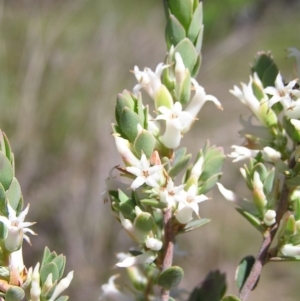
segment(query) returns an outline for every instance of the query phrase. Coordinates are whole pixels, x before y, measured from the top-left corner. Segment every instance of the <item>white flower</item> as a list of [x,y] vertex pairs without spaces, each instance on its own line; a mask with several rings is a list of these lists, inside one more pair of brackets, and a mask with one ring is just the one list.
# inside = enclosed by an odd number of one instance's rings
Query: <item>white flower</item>
[[184,185],[176,186],[175,187],[174,183],[171,178],[168,178],[168,182],[166,186],[159,192],[159,198],[161,202],[167,203],[169,207],[171,207],[175,206],[176,202],[177,201],[173,198],[184,188]]
[[297,131],[300,131],[300,120],[294,119],[290,119],[290,121],[294,126]]
[[202,194],[203,195],[197,195],[198,189],[196,185],[191,185],[187,191],[183,190],[182,190],[173,198],[178,202],[178,206],[177,211],[175,215],[177,220],[182,224],[187,224],[191,219],[192,221],[192,213],[195,212],[199,217],[199,210],[198,203],[202,202],[203,201],[208,200],[208,197]]
[[293,97],[296,92],[293,88],[297,82],[297,79],[290,81],[286,86],[284,83],[282,77],[280,73],[278,73],[278,74],[275,81],[275,87],[270,86],[265,88],[264,91],[266,93],[272,95],[271,99],[269,101],[269,107],[272,107],[275,103],[280,102],[281,102],[286,111],[287,110],[292,107],[293,107]]
[[[254,77],[250,76],[250,80],[248,84],[248,85],[242,83],[241,82],[242,90],[236,86],[234,86],[234,89],[229,91],[236,97],[239,98],[240,101],[249,108],[256,117],[262,124],[267,125],[267,121],[265,114],[267,114],[268,110],[267,109],[267,104],[266,102],[268,99],[267,95],[264,92],[262,84],[257,74],[255,73],[254,72]],[[258,98],[254,95],[253,86],[253,85],[254,81],[262,93],[262,98],[260,99],[256,99]]]
[[129,141],[121,137],[117,134],[113,134],[113,136],[114,136],[117,149],[125,163],[131,165],[137,165],[139,164],[139,160],[132,152],[130,148],[130,144]]
[[297,245],[287,244],[285,245],[280,249],[281,253],[285,256],[293,257],[298,256],[300,255],[300,245]]
[[129,256],[124,259],[123,260],[123,261],[116,264],[116,266],[121,267],[129,267],[134,266],[140,264],[149,264],[153,262],[156,259],[157,255],[155,252],[151,251],[146,251],[146,252],[140,255],[134,256]]
[[70,271],[67,276],[59,281],[59,283],[57,284],[51,297],[49,300],[50,301],[54,301],[62,292],[68,288],[73,278],[74,271]]
[[228,155],[228,157],[230,157],[234,159],[233,162],[236,162],[250,158],[252,158],[256,156],[260,151],[261,150],[252,150],[246,147],[242,146],[232,145],[232,148],[235,150]]
[[149,95],[153,100],[156,92],[162,84],[160,78],[163,70],[169,66],[162,63],[161,63],[157,65],[155,72],[148,68],[144,68],[144,71],[140,71],[138,67],[136,65],[133,72],[136,78],[139,83],[133,88],[133,94],[136,96],[142,87]]
[[186,69],[181,56],[179,52],[176,52],[175,55],[175,75],[177,84],[180,85],[180,84],[184,78],[186,71]]
[[9,203],[7,204],[8,214],[8,218],[4,216],[0,216],[0,221],[7,227],[8,231],[7,237],[5,239],[5,246],[6,250],[12,252],[18,249],[22,244],[24,238],[30,245],[30,238],[24,233],[29,233],[33,235],[37,235],[34,231],[28,228],[36,222],[23,222],[28,212],[29,208],[29,203],[27,206],[17,217],[16,215],[16,211],[11,207]]
[[99,300],[119,301],[131,301],[132,299],[132,297],[123,293],[118,290],[114,282],[117,277],[119,277],[119,275],[114,275],[109,278],[108,283],[105,284],[101,286],[102,292],[103,292],[100,297]]
[[194,119],[191,114],[187,112],[182,110],[182,106],[180,102],[177,102],[173,104],[172,108],[168,108],[164,106],[159,107],[158,110],[161,114],[156,117],[156,120],[166,120],[166,127],[164,135],[161,138],[162,143],[169,148],[175,148],[179,146],[181,138],[182,132],[185,132],[188,124],[190,124]]
[[163,244],[162,241],[152,237],[148,237],[146,240],[145,244],[147,248],[152,250],[153,251],[159,251],[162,247]]
[[267,210],[267,211],[264,216],[264,220],[263,220],[266,225],[269,226],[273,225],[276,221],[276,211],[272,210]]
[[41,290],[40,285],[40,279],[39,268],[40,264],[38,263],[37,263],[33,271],[32,276],[31,286],[30,293],[31,301],[40,301]]
[[149,186],[154,188],[159,187],[159,184],[157,183],[160,179],[162,175],[161,172],[163,168],[163,166],[162,165],[158,165],[150,166],[150,163],[145,154],[142,154],[140,161],[138,162],[133,166],[127,167],[126,170],[132,174],[136,176],[136,178],[133,182],[131,186],[132,189],[136,189],[145,183]]
[[198,84],[198,82],[193,78],[191,78],[191,82],[193,83],[195,89],[195,93],[193,97],[185,109],[185,111],[189,113],[192,117],[193,118],[189,120],[189,123],[185,125],[184,133],[185,132],[190,129],[190,127],[193,122],[196,118],[199,112],[206,101],[210,101],[214,102],[216,106],[220,109],[223,109],[221,104],[218,99],[214,96],[206,94],[204,88]]

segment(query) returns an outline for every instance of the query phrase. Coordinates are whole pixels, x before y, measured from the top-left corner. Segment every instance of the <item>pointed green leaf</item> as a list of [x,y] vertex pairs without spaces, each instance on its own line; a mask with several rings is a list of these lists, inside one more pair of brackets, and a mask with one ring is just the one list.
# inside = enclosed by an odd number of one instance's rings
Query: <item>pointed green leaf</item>
[[3,222],[0,222],[0,239],[5,239],[7,237],[8,233],[8,229],[4,224]]
[[10,161],[9,160],[5,155],[4,153],[0,151],[0,182],[3,186],[6,191],[9,187],[12,181],[14,175],[13,174],[13,168]]
[[180,103],[183,105],[187,104],[188,101],[189,103],[191,91],[191,80],[190,73],[188,70],[185,74],[184,78],[180,85],[178,85],[177,95],[177,99],[178,98]]
[[126,136],[127,139],[131,142],[133,142],[135,139],[138,133],[138,128],[137,126],[138,124],[142,124],[140,119],[138,115],[127,107],[125,107],[122,112],[120,116],[120,127],[122,131]]
[[192,76],[193,76],[193,73],[192,72],[197,62],[198,58],[198,54],[194,46],[188,38],[184,38],[176,47],[175,46],[174,53],[179,52],[181,56],[183,61],[186,68],[188,68]]
[[273,167],[269,172],[267,176],[264,181],[264,188],[263,186],[265,194],[268,195],[272,192],[274,182],[275,172],[275,168]]
[[185,30],[178,20],[176,18],[174,15],[171,15],[167,23],[165,33],[166,41],[168,49],[173,45],[174,47],[182,40],[186,37],[186,33]]
[[117,123],[119,123],[119,119],[122,112],[125,107],[127,107],[131,110],[134,110],[134,105],[135,107],[134,101],[131,96],[130,92],[126,90],[123,91],[123,92],[118,95],[115,109],[116,113],[116,119]]
[[224,273],[220,273],[217,269],[216,271],[211,271],[206,277],[202,283],[201,283],[194,289],[189,297],[188,301],[220,301],[221,299],[224,295],[226,291],[226,277]]
[[52,278],[53,282],[59,279],[59,271],[55,263],[53,262],[49,262],[51,263],[46,263],[45,265],[41,267],[40,272],[40,277],[42,284],[44,284],[49,274],[52,273]]
[[49,248],[47,247],[45,247],[42,261],[41,267],[46,264],[50,262],[56,257],[57,257],[57,256],[56,252],[51,252]]
[[140,158],[143,153],[144,153],[149,160],[150,157],[153,153],[155,146],[156,141],[153,135],[149,132],[145,130],[144,130],[139,133],[134,141],[133,145],[133,149],[136,155]]
[[157,284],[167,290],[169,290],[180,283],[184,275],[183,269],[177,266],[173,266],[169,268],[160,273],[160,274],[157,280]]
[[65,267],[66,261],[66,257],[62,254],[61,254],[55,258],[55,259],[51,262],[56,264],[54,265],[56,265],[59,272],[58,280],[59,279],[63,276],[63,275]]
[[188,164],[190,160],[191,156],[191,154],[188,155],[184,157],[180,160],[176,162],[176,164],[172,166],[168,172],[169,176],[172,178],[178,175]]
[[19,183],[15,177],[14,177],[7,192],[6,191],[6,195],[11,206],[14,210],[16,210],[18,206],[21,196],[21,188],[19,184]]
[[191,22],[188,29],[187,36],[191,41],[194,44],[200,32],[202,25],[203,14],[202,7],[202,3],[200,3],[194,12],[192,18]]
[[192,69],[191,76],[195,78],[197,75],[201,66],[202,58],[202,57],[201,53],[199,53],[196,63],[193,70]]
[[123,216],[127,219],[133,220],[135,217],[135,211],[134,209],[136,204],[135,203],[132,199],[129,199],[125,201],[119,203],[119,210],[123,215]]
[[[236,272],[236,276],[235,281],[240,292],[242,288],[250,273],[253,266],[255,262],[255,257],[254,257],[250,255],[242,259],[240,262]],[[253,289],[256,287],[257,283],[256,283]]]
[[174,152],[174,156],[173,165],[176,165],[178,161],[179,162],[185,155],[187,150],[186,148],[181,148],[179,149]]
[[167,204],[159,201],[155,199],[142,199],[140,202],[144,205],[154,207],[154,208],[158,208],[163,209],[167,207]]
[[193,220],[186,224],[184,228],[178,232],[179,234],[182,233],[188,232],[196,229],[203,226],[204,225],[210,222],[210,219],[202,218],[198,219]]
[[0,202],[3,201],[5,201],[6,197],[6,192],[2,184],[0,182]]
[[223,173],[217,173],[206,180],[203,184],[201,182],[201,186],[199,188],[199,194],[204,194],[212,189],[219,180],[221,178],[222,174]]
[[293,188],[299,186],[300,186],[300,176],[296,176],[294,177],[289,179],[285,181],[285,183],[289,188]]
[[296,225],[294,215],[291,214],[288,218],[285,228],[285,234],[286,236],[290,236],[294,234],[296,231]]
[[294,142],[298,143],[300,140],[300,133],[294,126],[291,122],[290,119],[285,116],[284,115],[282,120],[283,122],[283,126],[286,131],[288,135]]
[[236,210],[250,222],[259,232],[263,233],[265,229],[264,228],[261,223],[261,221],[256,217],[250,213],[245,210],[244,210],[240,208],[236,208]]
[[70,298],[67,296],[60,296],[59,298],[54,301],[66,301]]
[[191,0],[169,0],[168,3],[171,11],[173,15],[177,16],[176,17],[186,30],[187,30],[192,18],[193,10],[193,4]]
[[6,293],[5,298],[6,301],[21,301],[25,297],[25,293],[23,289],[19,287],[15,286],[11,286]]
[[153,229],[154,223],[153,217],[152,217],[150,213],[146,212],[144,212],[138,215],[137,216],[134,221],[134,227],[139,230],[143,232],[149,232]]

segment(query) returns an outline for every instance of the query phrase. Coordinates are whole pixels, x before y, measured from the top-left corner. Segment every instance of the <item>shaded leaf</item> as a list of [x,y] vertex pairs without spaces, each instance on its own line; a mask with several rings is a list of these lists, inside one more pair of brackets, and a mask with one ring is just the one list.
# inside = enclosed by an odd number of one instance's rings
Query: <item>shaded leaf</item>
[[162,287],[168,290],[177,285],[180,283],[184,275],[183,269],[177,266],[173,266],[160,273],[159,278],[158,276],[157,284]]
[[202,218],[201,219],[197,219],[193,220],[186,224],[184,228],[177,233],[182,233],[191,231],[200,227],[210,222],[210,219]]
[[202,283],[201,283],[194,289],[189,297],[188,301],[220,301],[221,299],[224,295],[226,291],[226,277],[224,273],[220,273],[217,269],[216,271],[211,271],[206,277]]
[[5,155],[4,153],[0,151],[0,182],[3,186],[6,191],[9,187],[13,179],[13,168],[10,161],[9,160]]
[[53,262],[49,262],[51,263],[46,263],[45,265],[41,267],[40,272],[40,277],[42,284],[44,284],[49,274],[52,273],[52,278],[53,282],[59,279],[59,271],[56,264]]
[[186,37],[186,33],[184,28],[176,18],[174,15],[171,15],[168,20],[166,27],[165,33],[166,41],[168,49],[173,45],[174,47],[182,40]]
[[15,286],[11,286],[6,293],[5,298],[6,301],[21,301],[25,297],[25,293],[23,289],[19,287]]

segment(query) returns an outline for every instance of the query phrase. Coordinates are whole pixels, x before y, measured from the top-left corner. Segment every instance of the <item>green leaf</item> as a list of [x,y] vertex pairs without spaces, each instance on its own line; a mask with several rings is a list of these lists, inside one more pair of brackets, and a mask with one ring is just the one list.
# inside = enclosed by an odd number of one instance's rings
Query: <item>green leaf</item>
[[294,177],[289,179],[285,181],[285,183],[289,188],[293,188],[299,186],[300,186],[300,176],[296,176]]
[[188,155],[184,157],[180,160],[177,161],[176,164],[173,165],[168,172],[169,176],[172,178],[178,175],[188,164],[190,160],[191,156],[191,154]]
[[56,257],[57,257],[57,256],[56,252],[51,252],[49,248],[47,247],[45,247],[42,261],[41,267],[46,264],[50,262]]
[[66,301],[70,298],[67,296],[61,296],[57,299],[54,300],[56,301]]
[[202,60],[202,56],[201,53],[199,53],[196,63],[192,72],[191,71],[191,76],[195,78],[197,75],[199,71],[201,64]]
[[135,228],[143,232],[149,233],[153,228],[154,224],[154,222],[153,218],[151,214],[147,212],[144,212],[140,214],[135,218],[134,223]]
[[186,68],[188,68],[192,76],[193,76],[193,73],[192,72],[197,62],[198,58],[198,54],[194,46],[188,38],[184,38],[176,47],[175,46],[174,53],[179,52],[181,56],[183,61]]
[[260,219],[259,219],[250,213],[245,210],[244,210],[241,208],[236,208],[236,210],[250,222],[259,232],[263,233],[265,229],[264,228],[261,223]]
[[191,81],[190,72],[186,72],[183,80],[180,85],[180,87],[178,84],[179,90],[180,91],[177,91],[178,98],[180,103],[184,105],[190,100],[191,88]]
[[166,41],[168,49],[173,45],[174,47],[182,40],[186,37],[186,33],[185,30],[178,20],[176,18],[174,15],[171,15],[167,23],[165,33]]
[[[236,277],[235,281],[240,292],[242,288],[250,273],[253,266],[255,262],[255,257],[254,257],[251,255],[249,255],[242,259],[239,264],[236,273]],[[253,288],[253,289],[256,287],[258,280]]]
[[208,273],[208,274],[202,283],[201,283],[194,289],[189,297],[188,301],[220,301],[222,297],[223,297],[226,291],[226,277],[224,273],[220,273],[217,269],[216,271],[212,271]]
[[135,104],[133,99],[129,91],[125,90],[123,92],[118,95],[115,110],[116,120],[119,125],[119,119],[122,112],[125,107],[127,107],[131,110],[134,110]]
[[268,195],[272,192],[274,182],[275,172],[275,168],[273,167],[269,172],[266,178],[265,178],[263,186],[265,194]]
[[0,222],[0,239],[5,239],[7,237],[8,233],[8,228],[6,226],[3,222]]
[[51,262],[56,264],[54,265],[56,265],[59,272],[58,280],[59,279],[63,276],[63,275],[65,267],[66,261],[66,257],[62,254],[61,254],[55,258],[55,259]]
[[23,289],[19,287],[15,286],[11,286],[6,293],[5,298],[6,301],[21,301],[25,297],[25,293]]
[[274,86],[275,81],[276,77],[277,76],[279,71],[276,65],[275,64],[273,59],[270,53],[266,53],[260,52],[257,56],[254,61],[253,65],[251,69],[252,73],[256,72],[258,76],[262,82],[264,87],[270,86]]
[[135,203],[132,199],[126,199],[128,200],[119,203],[119,209],[120,211],[126,219],[128,219],[133,220],[135,217],[135,211],[134,209],[136,204]]
[[210,222],[210,219],[202,218],[201,219],[197,219],[193,220],[186,224],[184,228],[177,233],[183,233],[191,231],[201,227],[206,224]]
[[157,280],[157,284],[167,290],[169,290],[180,283],[184,275],[184,273],[183,269],[177,266],[173,266],[169,268],[160,273],[160,274]]
[[187,32],[187,36],[191,41],[194,45],[197,39],[201,29],[202,29],[203,13],[202,7],[202,3],[200,3],[194,12],[192,18],[190,25]]
[[14,175],[13,172],[13,168],[10,161],[9,160],[5,155],[4,153],[0,151],[0,182],[3,186],[6,191],[9,187],[12,181]]
[[201,182],[201,186],[199,188],[199,194],[204,194],[212,189],[217,182],[218,182],[221,177],[222,173],[217,173],[206,180],[203,184]]
[[125,107],[122,112],[120,116],[120,127],[122,131],[125,135],[127,139],[131,142],[133,142],[135,139],[138,133],[138,130],[137,126],[138,124],[142,124],[140,119],[138,115],[127,107]]
[[227,295],[229,296],[225,296],[224,299],[223,297],[221,301],[242,301],[240,299],[235,296],[231,295]]
[[294,126],[291,122],[290,119],[285,116],[284,115],[282,120],[283,122],[283,126],[287,133],[290,138],[296,143],[300,141],[300,133]]
[[149,132],[145,130],[144,130],[139,133],[134,141],[133,145],[133,149],[136,155],[140,158],[143,153],[145,154],[148,159],[149,159],[152,154],[154,150],[156,141],[155,140],[154,136]]
[[294,215],[290,214],[292,215],[289,215],[285,228],[285,234],[286,236],[290,236],[294,234],[296,231],[296,225]]
[[156,208],[158,208],[163,209],[167,207],[167,204],[159,201],[155,199],[143,199],[139,201],[144,205],[149,206]]
[[177,16],[176,17],[186,30],[187,30],[191,21],[193,12],[193,4],[191,0],[169,0],[168,3],[171,11],[173,15]]
[[45,265],[41,267],[40,272],[40,277],[42,284],[44,284],[49,274],[52,273],[52,281],[54,282],[59,279],[59,274],[60,274],[56,264],[53,262],[48,262],[50,263],[46,263]]
[[5,201],[6,197],[6,192],[2,184],[0,182],[0,202],[3,201]]
[[260,162],[256,164],[252,170],[251,173],[252,179],[254,175],[255,170],[260,176],[260,178],[262,182],[264,181],[268,174],[268,172],[264,164]]
[[21,188],[16,178],[14,177],[7,192],[6,191],[6,195],[10,204],[12,208],[16,211],[17,208],[20,201],[21,195]]

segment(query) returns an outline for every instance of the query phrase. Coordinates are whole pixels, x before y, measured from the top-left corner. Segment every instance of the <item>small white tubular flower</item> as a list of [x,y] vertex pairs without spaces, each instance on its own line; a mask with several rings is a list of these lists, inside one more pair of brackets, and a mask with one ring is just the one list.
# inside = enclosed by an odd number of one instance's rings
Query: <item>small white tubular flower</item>
[[183,190],[182,190],[173,198],[178,202],[178,206],[177,211],[175,215],[176,219],[182,224],[185,224],[192,220],[192,214],[194,211],[199,218],[199,210],[198,203],[208,200],[208,197],[204,195],[199,195],[197,194],[198,190],[196,185],[191,185],[187,191]]
[[157,238],[148,237],[146,240],[145,244],[147,248],[152,250],[153,251],[158,251],[162,248],[163,244],[161,240],[155,239]]
[[179,52],[176,52],[175,55],[175,73],[176,81],[179,85],[181,83],[185,75],[185,73],[186,69],[181,56]]
[[283,246],[280,250],[281,253],[285,256],[292,257],[299,256],[300,254],[300,245],[297,245],[287,244]]
[[129,219],[125,219],[122,213],[120,211],[119,214],[120,221],[122,225],[128,234],[132,239],[138,243],[143,243],[143,236],[139,235],[138,231],[136,230],[132,223]]
[[108,300],[111,301],[130,301],[133,299],[130,296],[125,294],[118,290],[114,282],[117,277],[118,279],[119,275],[114,275],[109,278],[108,283],[101,285],[102,293],[100,296],[99,300],[104,301]]
[[233,162],[236,162],[250,158],[252,158],[256,156],[260,151],[258,150],[252,150],[246,147],[242,146],[232,145],[232,148],[235,150],[230,154],[227,156],[233,158]]
[[155,252],[151,251],[146,251],[146,252],[140,255],[136,256],[130,256],[126,258],[121,262],[117,263],[116,266],[121,267],[125,267],[125,268],[133,266],[140,264],[149,264],[153,262],[156,259],[157,255]]
[[8,229],[8,233],[5,239],[5,247],[8,251],[12,252],[18,249],[22,244],[24,238],[30,245],[30,239],[25,233],[29,233],[33,235],[37,235],[34,231],[28,228],[36,222],[23,222],[28,212],[29,208],[29,203],[27,206],[17,217],[16,215],[16,211],[11,207],[9,203],[7,204],[8,212],[8,218],[4,216],[0,216],[0,220]]
[[37,263],[33,271],[32,275],[32,279],[30,293],[31,301],[40,301],[41,290],[40,285],[40,279],[39,268],[40,264],[38,263]]
[[144,68],[144,71],[140,71],[138,67],[136,65],[133,72],[136,78],[139,83],[133,88],[133,95],[137,95],[139,91],[143,88],[149,95],[153,100],[156,92],[162,84],[160,78],[162,73],[165,68],[170,67],[167,65],[163,65],[165,64],[161,63],[157,65],[155,72],[148,68]]
[[264,147],[262,152],[264,160],[269,161],[274,163],[281,159],[281,153],[270,147]]
[[229,91],[234,95],[234,96],[238,98],[241,102],[249,108],[256,117],[262,124],[266,125],[266,122],[262,115],[261,109],[264,104],[264,101],[267,101],[268,99],[266,94],[263,95],[262,99],[259,100],[254,94],[253,87],[253,82],[255,82],[261,89],[263,92],[263,87],[261,82],[259,78],[255,72],[254,77],[250,76],[250,80],[248,84],[248,85],[241,83],[242,89],[242,90],[236,86],[234,86],[234,89]]
[[298,80],[296,79],[292,81],[290,81],[286,86],[284,83],[282,77],[280,73],[278,73],[278,74],[275,81],[275,87],[270,86],[265,88],[264,92],[270,95],[272,95],[271,99],[269,101],[269,107],[272,107],[275,103],[280,102],[286,110],[293,106],[293,101],[292,96],[294,95],[295,91],[293,88],[297,82]]
[[300,120],[294,119],[290,119],[290,121],[294,126],[297,131],[300,131]]
[[182,110],[182,106],[180,102],[176,102],[171,109],[164,106],[159,107],[158,110],[161,114],[156,117],[156,120],[166,120],[166,128],[164,133],[161,138],[162,143],[167,147],[173,149],[178,147],[180,143],[181,139],[182,133],[186,131],[188,125],[191,124],[194,119],[192,115],[187,112]]
[[54,301],[62,292],[68,288],[73,278],[74,271],[70,271],[65,278],[61,279],[55,288],[53,293],[49,301]]
[[223,109],[221,104],[218,99],[214,96],[206,94],[204,88],[198,84],[198,82],[193,78],[191,78],[191,82],[193,83],[195,89],[195,93],[193,97],[186,107],[185,111],[189,113],[192,117],[192,119],[190,119],[188,124],[186,124],[184,131],[184,132],[188,130],[193,122],[196,118],[199,112],[206,101],[210,101],[214,102],[216,106],[220,109]]
[[190,177],[196,178],[197,182],[202,173],[203,172],[204,158],[202,155],[197,161],[193,167],[190,174]]
[[267,210],[267,211],[264,216],[264,220],[263,220],[265,224],[265,225],[269,226],[273,225],[276,221],[276,211],[272,210]]
[[160,190],[159,195],[160,202],[167,203],[169,207],[171,207],[175,206],[177,202],[176,201],[174,198],[184,187],[184,185],[181,185],[176,187],[174,184],[173,180],[170,178],[168,178],[167,186]]
[[113,136],[114,136],[117,149],[125,163],[126,164],[133,165],[137,165],[139,164],[139,160],[132,152],[130,148],[130,144],[129,141],[123,138],[122,138],[117,134],[113,134]]
[[25,266],[24,267],[23,256],[22,247],[16,251],[12,253],[11,252],[9,264],[11,269],[13,268],[17,270],[20,274],[23,271]]
[[264,208],[267,204],[267,201],[266,196],[263,190],[264,185],[263,184],[260,178],[259,172],[255,171],[253,177],[252,186],[253,184],[253,193],[254,201],[259,210],[260,209]]
[[126,168],[127,171],[132,174],[136,176],[136,178],[133,182],[131,186],[132,189],[136,189],[145,183],[149,186],[155,188],[160,186],[157,182],[161,179],[162,174],[161,174],[163,167],[162,165],[158,165],[150,166],[150,163],[145,154],[142,154],[140,161],[135,164],[134,166],[130,166]]

